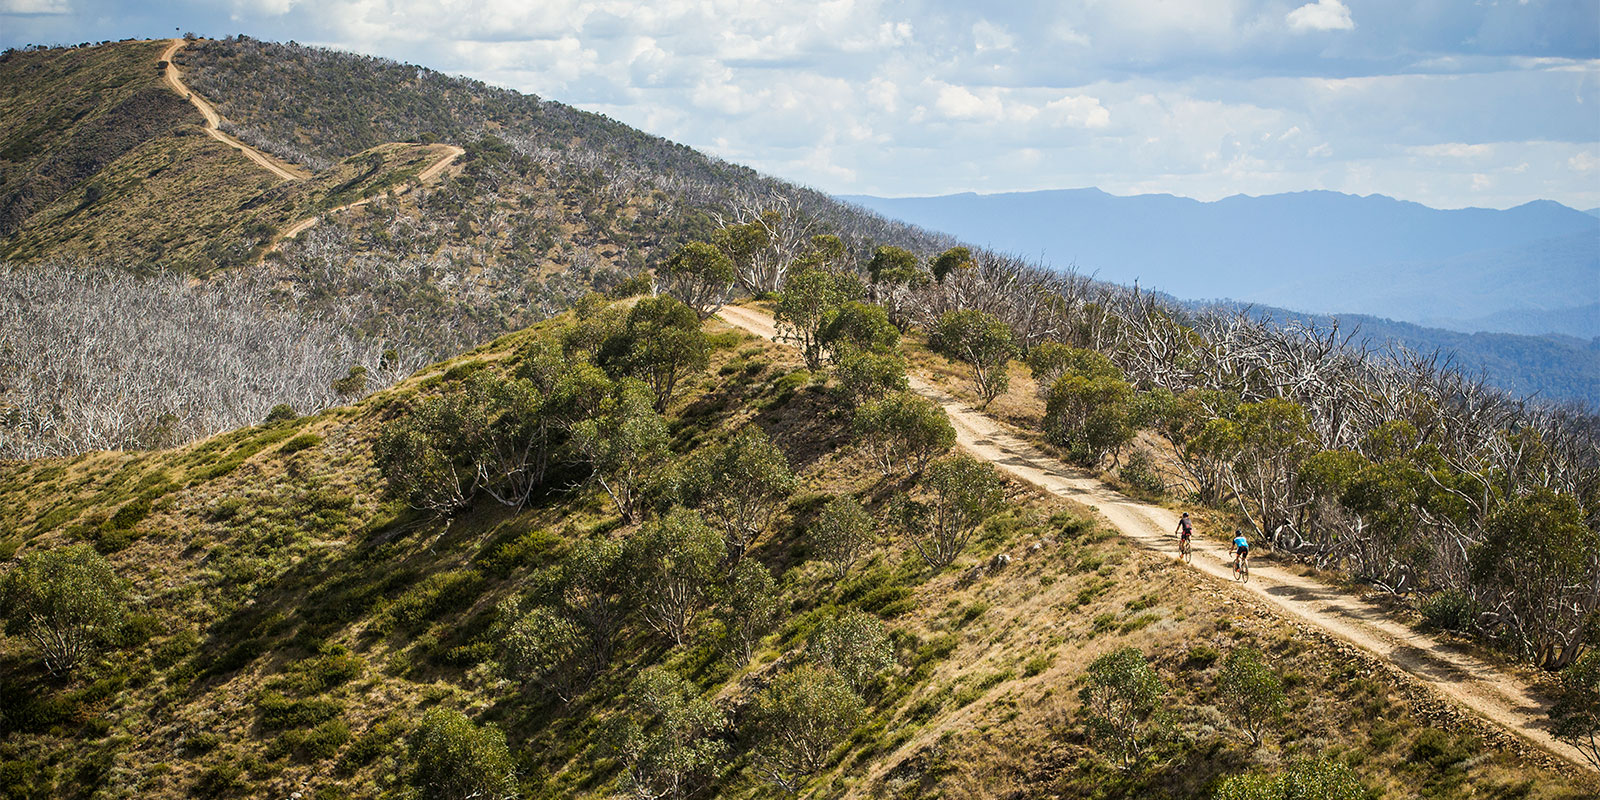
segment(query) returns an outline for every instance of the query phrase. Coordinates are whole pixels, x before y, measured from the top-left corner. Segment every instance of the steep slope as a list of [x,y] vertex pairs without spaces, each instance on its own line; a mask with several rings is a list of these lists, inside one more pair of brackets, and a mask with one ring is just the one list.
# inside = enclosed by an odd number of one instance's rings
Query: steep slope
[[217,130],[219,118],[204,98],[189,91],[168,59],[184,44],[181,40],[157,49],[156,43],[130,42],[66,50],[11,52],[0,65],[7,94],[3,121],[13,133],[0,153],[0,176],[7,191],[0,199],[0,257],[25,262],[66,255],[118,262],[129,268],[174,269],[204,274],[219,268],[254,263],[293,221],[433,177],[423,170],[454,160],[437,148],[420,148],[434,162],[416,167],[404,148],[387,143],[331,162],[316,175],[271,158]]
[[[1395,666],[1439,694],[1582,769],[1588,765],[1577,749],[1552,737],[1546,728],[1547,710],[1518,676],[1398,624],[1381,604],[1356,600],[1320,581],[1276,567],[1263,559],[1252,569],[1251,582],[1245,587],[1279,614],[1341,638]],[[920,377],[912,377],[910,388],[940,405],[955,424],[958,445],[1028,484],[1086,505],[1103,515],[1127,538],[1148,549],[1170,554],[1175,551],[1176,512],[1125,496],[1080,470],[1073,470],[1051,458],[984,413]],[[1218,542],[1196,542],[1193,566],[1215,581],[1233,580],[1228,549]],[[771,316],[760,310],[729,306],[722,310],[722,317],[743,330],[770,340],[779,338]]]
[[[428,708],[459,709],[507,734],[523,797],[605,797],[621,788],[625,770],[609,732],[629,708],[628,687],[647,665],[666,665],[726,711],[726,760],[702,790],[709,797],[778,797],[757,768],[751,697],[806,656],[809,635],[851,609],[888,621],[893,661],[867,689],[870,713],[800,787],[812,797],[1209,796],[1222,779],[1304,757],[1328,757],[1349,765],[1370,788],[1396,795],[1446,797],[1473,790],[1573,800],[1594,789],[1592,779],[1553,766],[1414,690],[1385,666],[1313,630],[1279,619],[1248,592],[1207,582],[1165,556],[1130,548],[1088,520],[1080,506],[1015,485],[1007,487],[1008,509],[987,522],[953,569],[929,570],[898,535],[839,580],[816,557],[813,519],[830,495],[853,493],[878,514],[899,486],[854,448],[838,403],[785,349],[731,332],[716,333],[713,362],[668,409],[674,452],[680,460],[753,424],[777,442],[801,483],[747,556],[774,571],[782,588],[781,621],[748,662],[730,658],[718,614],[701,611],[688,644],[673,648],[631,614],[613,660],[568,703],[537,693],[501,667],[502,601],[538,597],[580,545],[638,534],[573,464],[523,511],[484,503],[447,521],[428,519],[383,496],[373,452],[377,430],[428,397],[461,390],[475,375],[510,374],[544,331],[505,338],[350,407],[246,429],[178,450],[9,464],[3,472],[3,522],[24,554],[79,539],[95,542],[132,586],[138,612],[109,655],[66,680],[46,677],[21,639],[6,639],[0,652],[0,767],[21,796],[400,797],[413,772],[412,732]],[[1128,773],[1106,762],[1074,692],[1089,661],[1126,645],[1142,650],[1168,687],[1166,723],[1146,765]],[[1244,646],[1259,648],[1283,677],[1292,713],[1273,723],[1263,746],[1249,745],[1216,685],[1222,656]],[[984,574],[969,569],[1002,552],[1012,563]]]

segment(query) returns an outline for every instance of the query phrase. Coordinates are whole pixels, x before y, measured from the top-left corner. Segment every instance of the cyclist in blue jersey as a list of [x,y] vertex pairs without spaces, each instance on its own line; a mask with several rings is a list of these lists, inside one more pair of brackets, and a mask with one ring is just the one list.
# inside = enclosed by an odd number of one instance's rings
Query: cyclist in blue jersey
[[1233,550],[1235,557],[1235,568],[1236,572],[1247,568],[1250,546],[1248,541],[1242,531],[1236,529],[1233,541]]

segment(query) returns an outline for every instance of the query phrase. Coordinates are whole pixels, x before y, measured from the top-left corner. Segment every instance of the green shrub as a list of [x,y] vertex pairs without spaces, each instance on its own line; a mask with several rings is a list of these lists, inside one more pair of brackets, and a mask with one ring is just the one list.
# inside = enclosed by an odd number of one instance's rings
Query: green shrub
[[276,691],[264,691],[257,700],[260,723],[265,730],[280,730],[309,728],[331,720],[341,714],[342,706],[337,701],[321,698],[293,700]]
[[288,455],[314,447],[322,443],[323,438],[317,434],[306,433],[296,436],[283,444],[279,449],[280,454]]
[[471,360],[450,367],[443,375],[444,381],[460,381],[487,367],[488,363],[481,360]]
[[28,639],[40,652],[46,668],[57,675],[70,672],[113,640],[127,615],[126,587],[102,556],[86,544],[31,551],[0,579],[0,613],[8,633]]
[[380,623],[380,630],[398,629],[410,632],[419,630],[439,615],[468,605],[475,600],[482,589],[483,577],[474,570],[456,570],[431,575],[421,581],[399,597],[387,610],[385,622]]
[[28,800],[49,795],[53,770],[35,760],[7,760],[0,763],[0,798],[7,800]]
[[1467,738],[1458,738],[1438,729],[1426,728],[1418,733],[1411,746],[1410,758],[1413,762],[1431,765],[1436,771],[1444,771],[1470,758],[1476,749]]
[[813,377],[812,373],[805,369],[796,369],[776,379],[772,385],[772,392],[780,398],[788,396],[811,382]]
[[1054,653],[1042,652],[1034,655],[1027,659],[1023,667],[1023,673],[1025,677],[1032,677],[1040,674],[1051,666],[1055,660]]
[[1476,621],[1482,610],[1481,606],[1466,593],[1455,589],[1446,589],[1434,593],[1422,600],[1418,609],[1428,625],[1436,629],[1464,633],[1473,631],[1476,626]]
[[1119,471],[1120,477],[1130,485],[1140,490],[1158,495],[1164,493],[1166,487],[1154,461],[1145,450],[1134,450],[1128,457]]
[[1342,764],[1325,760],[1303,760],[1293,763],[1287,770],[1274,774],[1255,774],[1234,776],[1223,782],[1213,796],[1214,800],[1366,800],[1367,792],[1354,772]]
[[364,661],[360,657],[350,653],[343,646],[335,645],[324,649],[323,653],[312,658],[299,661],[288,668],[298,689],[303,692],[313,694],[320,693],[359,677],[364,669]]
[[1197,645],[1188,649],[1185,665],[1193,669],[1205,669],[1209,667],[1221,658],[1221,653],[1217,648],[1207,645]]
[[364,766],[377,758],[391,748],[393,744],[406,731],[402,722],[395,720],[383,720],[376,723],[358,736],[345,751],[343,762],[346,769],[351,770]]
[[299,415],[292,406],[285,404],[278,404],[271,409],[263,421],[263,424],[270,425],[297,419]]
[[471,798],[499,798],[513,796],[516,790],[515,766],[503,734],[493,726],[479,727],[458,711],[434,707],[426,713],[411,740],[409,783],[427,797],[437,800],[467,800]]
[[347,725],[341,720],[335,719],[320,724],[310,730],[292,730],[284,732],[267,747],[266,754],[268,758],[275,759],[290,755],[303,762],[326,760],[334,757],[340,747],[351,739]]
[[242,775],[242,770],[238,765],[231,763],[220,763],[208,767],[201,772],[191,790],[193,796],[204,798],[219,798],[241,791],[248,786]]
[[1600,768],[1600,651],[1592,649],[1562,670],[1554,702],[1550,708],[1549,715],[1554,735],[1578,749],[1594,767]]

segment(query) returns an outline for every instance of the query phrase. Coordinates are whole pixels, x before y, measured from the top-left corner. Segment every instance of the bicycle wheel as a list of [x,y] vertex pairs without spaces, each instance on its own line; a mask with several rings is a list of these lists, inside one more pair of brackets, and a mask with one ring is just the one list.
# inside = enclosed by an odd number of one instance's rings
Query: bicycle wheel
[[1182,542],[1180,548],[1180,558],[1187,563],[1192,563],[1192,544],[1187,540]]

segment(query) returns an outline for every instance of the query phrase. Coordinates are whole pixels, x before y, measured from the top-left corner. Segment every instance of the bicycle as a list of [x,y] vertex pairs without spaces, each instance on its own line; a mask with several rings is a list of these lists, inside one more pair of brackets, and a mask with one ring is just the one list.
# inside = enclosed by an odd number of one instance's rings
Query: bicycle
[[1186,563],[1192,563],[1192,543],[1190,538],[1182,538],[1180,541],[1180,559]]
[[1233,576],[1236,581],[1248,582],[1249,578],[1249,573],[1248,556],[1242,556],[1235,555]]

